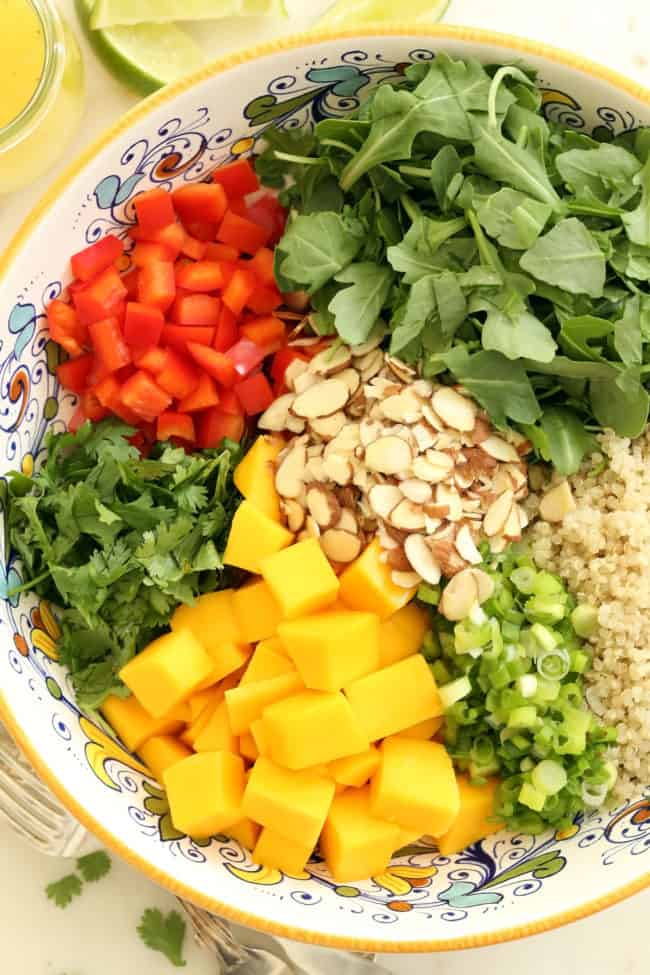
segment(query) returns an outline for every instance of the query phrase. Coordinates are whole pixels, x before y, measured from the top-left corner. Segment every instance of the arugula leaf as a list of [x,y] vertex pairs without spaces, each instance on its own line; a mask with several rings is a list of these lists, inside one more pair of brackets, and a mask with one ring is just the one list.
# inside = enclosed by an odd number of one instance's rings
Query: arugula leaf
[[351,264],[337,275],[335,279],[338,283],[351,285],[339,291],[329,304],[329,310],[334,314],[337,331],[342,338],[351,345],[357,345],[366,341],[382,310],[395,277],[389,267],[366,263]]
[[330,212],[295,217],[290,223],[281,243],[283,258],[280,264],[280,271],[284,280],[293,282],[295,289],[304,289],[310,292],[316,291],[354,260],[363,243],[363,226],[359,220]]
[[633,179],[641,168],[641,164],[633,154],[618,146],[602,143],[597,148],[585,149],[571,149],[555,156],[555,165],[564,182],[576,196],[589,192],[598,200],[618,207],[636,193]]
[[540,422],[541,428],[545,435],[549,459],[560,474],[566,476],[575,473],[579,468],[584,456],[598,447],[595,437],[586,430],[583,422],[573,410],[562,407],[550,406],[545,409]]
[[561,346],[572,358],[598,360],[602,359],[602,345],[595,345],[594,340],[604,339],[613,331],[613,324],[607,320],[593,315],[583,315],[565,318],[562,323],[559,340]]
[[642,193],[640,201],[636,209],[623,215],[622,219],[629,241],[650,248],[650,156],[640,172],[635,178],[635,182],[641,186]]
[[186,925],[180,914],[176,911],[170,911],[165,917],[158,908],[149,908],[144,911],[137,929],[139,935],[146,946],[152,950],[160,952],[176,967],[184,967],[186,963],[182,956]]
[[619,436],[634,438],[640,435],[647,424],[650,401],[648,394],[637,378],[636,382],[632,382],[624,392],[616,380],[591,380],[589,387],[590,404],[596,419],[604,428],[612,428]]
[[596,241],[581,221],[573,216],[559,221],[550,231],[536,241],[521,257],[519,266],[534,277],[572,293],[585,293],[593,297],[602,297],[605,282],[606,270],[605,258]]
[[550,331],[543,323],[527,310],[521,301],[511,302],[502,308],[497,304],[485,303],[488,313],[482,331],[482,344],[485,349],[499,352],[511,360],[527,357],[543,363],[551,361],[555,354],[556,344]]
[[543,203],[549,205],[554,212],[561,212],[562,206],[560,199],[552,185],[546,170],[535,153],[506,139],[499,130],[491,127],[487,122],[474,119],[474,132],[473,139],[476,165],[483,174],[501,183],[505,183]]
[[430,177],[431,185],[437,201],[439,209],[444,213],[450,208],[452,202],[449,196],[449,190],[454,178],[462,173],[462,165],[461,160],[454,146],[446,145],[441,148],[432,161]]
[[77,861],[77,868],[81,874],[85,882],[96,882],[101,879],[109,873],[111,869],[111,862],[110,858],[104,850],[99,850],[81,857]]
[[78,876],[74,874],[70,874],[65,876],[58,881],[49,884],[45,889],[47,898],[51,900],[58,907],[63,909],[68,906],[77,897],[81,895],[82,889],[82,883]]
[[643,348],[643,338],[641,330],[641,312],[639,295],[635,295],[626,301],[622,318],[613,323],[613,338],[614,346],[623,363],[627,366],[633,366],[642,364]]
[[398,323],[393,322],[390,348],[391,354],[397,354],[401,352],[415,339],[420,335],[431,319],[437,312],[437,304],[434,275],[428,275],[419,279],[410,290],[406,304],[399,310]]
[[539,236],[552,212],[550,206],[533,199],[516,190],[505,187],[477,204],[476,211],[479,221],[489,235],[497,240],[502,246],[520,250],[530,247]]
[[452,337],[467,316],[467,303],[459,280],[460,276],[450,271],[444,271],[433,277],[433,287],[442,331],[445,336]]
[[460,346],[443,355],[443,360],[449,369],[487,411],[498,426],[505,426],[508,418],[516,422],[528,424],[535,422],[542,413],[529,380],[521,363],[509,360],[497,352],[483,351],[468,356],[466,349]]
[[464,217],[436,221],[430,218],[422,216],[415,220],[400,243],[387,248],[387,258],[393,269],[404,274],[404,283],[413,284],[425,275],[449,269],[451,263],[448,253],[441,251],[441,245],[465,227],[466,222]]

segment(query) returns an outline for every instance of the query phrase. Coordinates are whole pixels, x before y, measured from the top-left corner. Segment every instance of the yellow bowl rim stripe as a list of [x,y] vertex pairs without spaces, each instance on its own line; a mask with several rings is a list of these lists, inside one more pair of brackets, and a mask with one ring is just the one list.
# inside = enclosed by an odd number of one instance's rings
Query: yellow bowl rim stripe
[[[204,80],[265,56],[326,41],[383,37],[411,36],[481,43],[512,49],[524,55],[540,56],[614,86],[650,107],[650,90],[619,73],[585,58],[540,42],[487,30],[451,25],[424,26],[395,23],[354,29],[296,34],[248,48],[226,56],[167,86],[137,104],[86,148],[51,185],[15,234],[0,260],[0,285],[6,276],[10,264],[44,216],[87,163],[116,138],[149,113]],[[178,882],[172,875],[155,867],[98,823],[53,774],[20,726],[4,694],[0,693],[0,717],[39,775],[74,817],[115,853],[172,893],[224,918],[271,934],[317,945],[358,952],[417,953],[465,949],[497,944],[551,930],[601,911],[650,886],[650,871],[613,891],[579,906],[533,922],[488,933],[440,940],[405,941],[357,938],[323,934],[275,922],[240,910]]]

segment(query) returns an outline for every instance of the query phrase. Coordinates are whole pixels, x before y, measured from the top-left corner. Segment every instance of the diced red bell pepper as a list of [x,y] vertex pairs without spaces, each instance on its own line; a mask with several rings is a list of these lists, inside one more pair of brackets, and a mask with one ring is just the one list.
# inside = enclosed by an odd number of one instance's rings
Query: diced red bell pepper
[[248,263],[248,266],[255,274],[263,285],[275,286],[274,263],[274,252],[267,247],[261,247]]
[[222,219],[227,208],[227,198],[224,190],[220,185],[212,183],[193,183],[174,190],[172,194],[173,204],[181,220],[189,231],[189,224],[195,221],[203,221],[213,224],[219,224]]
[[161,340],[163,344],[180,350],[182,352],[187,352],[187,343],[191,341],[203,345],[209,346],[213,344],[215,331],[214,327],[178,325],[166,325],[163,330]]
[[75,291],[73,295],[73,301],[79,318],[82,323],[87,325],[112,316],[119,316],[120,311],[127,294],[127,290],[117,270],[112,266],[107,268],[81,289]]
[[171,403],[171,396],[167,393],[143,370],[139,370],[125,383],[121,390],[121,401],[138,416],[146,421],[154,421]]
[[240,416],[242,413],[242,409],[238,399],[233,389],[226,389],[224,388],[219,391],[220,399],[219,407],[222,412],[234,416]]
[[138,281],[138,301],[143,304],[149,305],[165,312],[172,304],[176,295],[174,264],[170,262],[153,262],[140,269]]
[[[122,401],[122,393],[125,386],[120,382],[114,373],[99,381],[92,391],[98,402],[103,409],[117,416],[125,422],[131,425],[137,425],[140,419],[139,415]],[[89,412],[85,413],[89,419],[95,419]]]
[[171,315],[174,321],[180,325],[217,326],[220,316],[221,302],[218,298],[204,294],[186,294],[176,299]]
[[273,359],[270,371],[270,375],[274,382],[280,384],[284,382],[284,377],[287,369],[291,362],[297,359],[307,362],[308,358],[297,349],[289,346],[284,346],[278,350]]
[[[156,381],[162,389],[176,399],[181,399],[187,396],[197,388],[200,377],[200,373],[191,360],[175,349],[167,348],[165,365],[156,375]],[[192,343],[188,343],[188,348],[191,352]],[[194,344],[197,349],[206,347]]]
[[145,234],[137,224],[129,229],[129,236],[136,241],[144,241],[157,244],[166,248],[172,253],[171,259],[175,260],[181,252],[185,238],[185,232],[180,223],[175,222],[163,227],[154,233]]
[[139,225],[144,235],[154,234],[158,231],[167,226],[175,223],[176,218],[171,196],[167,191],[160,188],[156,188],[137,195],[134,200],[134,205]]
[[239,261],[232,261],[222,260],[219,262],[223,278],[222,291],[226,290],[236,271],[240,269],[240,265]]
[[174,252],[164,245],[145,241],[138,241],[130,254],[131,260],[136,267],[141,268],[154,262],[173,262],[177,256]]
[[287,218],[286,210],[282,207],[275,195],[271,193],[266,193],[247,205],[247,211],[245,215],[248,219],[266,230],[269,234],[268,243],[274,245],[278,243],[284,232]]
[[164,324],[164,316],[160,309],[134,302],[127,302],[124,326],[124,338],[128,345],[137,347],[154,346],[159,343]]
[[232,360],[226,355],[208,347],[194,343],[188,343],[188,350],[195,362],[199,365],[213,378],[221,385],[228,388],[234,385],[238,377]]
[[138,367],[152,373],[155,377],[165,367],[167,360],[167,351],[157,346],[144,348],[141,350],[134,350],[133,355],[133,360]]
[[98,422],[108,415],[108,410],[102,405],[93,391],[87,390],[81,395],[81,405],[85,418],[93,422]]
[[215,382],[205,371],[201,376],[197,388],[188,396],[178,402],[178,409],[180,413],[191,412],[197,412],[218,405],[220,398]]
[[235,344],[239,337],[239,333],[236,316],[233,313],[226,305],[222,303],[219,320],[214,338],[213,347],[220,352],[225,352]]
[[184,221],[183,225],[188,234],[201,241],[206,242],[214,241],[216,235],[218,224],[203,220],[193,220],[189,221]]
[[253,273],[242,268],[240,268],[235,271],[226,287],[223,290],[222,298],[225,305],[236,315],[240,314],[258,285],[258,281]]
[[240,330],[242,336],[251,340],[258,345],[267,346],[279,343],[283,343],[285,339],[285,327],[283,322],[278,318],[271,315],[263,317],[256,318],[241,325]]
[[234,263],[239,259],[240,254],[237,249],[229,245],[212,241],[208,241],[205,246],[205,252],[204,256],[206,260],[222,261],[226,261]]
[[237,215],[231,210],[227,210],[217,232],[217,240],[237,248],[244,253],[254,255],[259,248],[266,245],[270,237],[269,231],[248,219]]
[[137,299],[138,277],[139,272],[137,267],[132,267],[126,274],[122,275],[121,279],[127,291],[126,298],[127,301],[134,301]]
[[76,433],[87,420],[87,418],[84,413],[82,404],[80,403],[75,410],[72,416],[68,422],[68,430],[72,433]]
[[276,287],[266,286],[262,285],[255,289],[247,301],[247,307],[252,311],[259,315],[267,315],[278,308],[283,304],[283,297]]
[[198,240],[185,232],[183,245],[181,249],[181,253],[195,261],[199,261],[203,260],[206,254],[207,245],[205,241]]
[[123,243],[115,236],[110,234],[72,256],[70,262],[73,275],[83,281],[88,281],[115,262],[123,254]]
[[265,375],[260,372],[250,376],[235,385],[234,390],[246,415],[251,416],[258,415],[268,408],[273,401],[274,397],[272,389]]
[[131,362],[131,355],[122,335],[118,319],[111,317],[93,323],[88,327],[95,355],[96,364],[103,375],[114,372]]
[[176,268],[176,282],[178,286],[193,292],[205,293],[213,291],[221,287],[223,280],[223,276],[219,263],[210,261],[197,261]]
[[194,422],[191,416],[179,412],[169,411],[165,411],[158,417],[157,424],[157,431],[156,436],[159,441],[165,441],[175,438],[191,443],[195,440]]
[[203,449],[217,448],[225,437],[239,443],[244,432],[245,422],[241,413],[234,415],[225,412],[218,406],[209,409],[199,415],[197,429],[197,445]]
[[57,377],[61,385],[65,388],[79,394],[83,393],[87,385],[87,381],[94,363],[94,356],[89,353],[62,363],[57,366]]
[[79,320],[73,307],[60,299],[54,299],[47,307],[46,312],[49,331],[51,338],[63,348],[73,359],[82,355],[89,342],[88,330]]
[[260,365],[267,356],[275,351],[277,347],[275,345],[267,346],[261,346],[247,338],[241,338],[236,344],[227,351],[228,358],[232,361],[239,376],[244,378]]
[[229,209],[234,213],[241,217],[247,217],[247,206],[244,198],[231,198],[228,203]]
[[212,176],[214,182],[222,186],[228,198],[242,197],[259,189],[259,181],[254,169],[249,160],[244,158],[240,158],[213,171]]

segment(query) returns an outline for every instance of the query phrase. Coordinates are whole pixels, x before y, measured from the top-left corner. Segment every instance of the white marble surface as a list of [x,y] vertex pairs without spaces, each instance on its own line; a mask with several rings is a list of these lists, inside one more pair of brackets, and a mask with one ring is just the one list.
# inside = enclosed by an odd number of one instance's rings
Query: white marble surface
[[[14,839],[7,828],[0,824],[0,910],[2,939],[0,969],[1,975],[113,975],[118,968],[127,975],[159,975],[172,969],[162,956],[145,949],[134,931],[145,906],[173,907],[173,898],[114,858],[110,877],[86,888],[83,896],[63,912],[46,901],[44,887],[69,871],[66,862],[39,856]],[[539,975],[550,972],[602,975],[647,975],[650,968],[650,946],[646,930],[650,891],[583,922],[524,941],[472,951],[431,956],[387,957],[381,960],[398,975],[464,975],[474,964],[486,975]],[[650,5],[644,0],[565,0],[453,0],[445,21],[485,27],[531,37],[578,51],[638,79],[650,87]],[[83,41],[87,67],[88,109],[81,134],[66,155],[67,160],[136,100],[99,65]],[[8,198],[0,198],[0,249],[4,246],[56,171],[40,184]],[[249,39],[254,25],[256,39],[272,36],[278,25],[257,22],[244,32],[236,23],[210,33],[205,41],[215,56]],[[327,6],[327,0],[289,0],[292,28],[306,27],[313,15]],[[216,975],[215,961],[188,943],[186,975]],[[73,0],[58,0],[63,12],[73,21]]]

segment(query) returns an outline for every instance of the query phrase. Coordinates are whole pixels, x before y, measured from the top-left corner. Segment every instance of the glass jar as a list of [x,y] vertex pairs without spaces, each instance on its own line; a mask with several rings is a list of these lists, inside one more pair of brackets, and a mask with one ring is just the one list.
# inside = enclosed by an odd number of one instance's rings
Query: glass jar
[[8,193],[33,182],[60,156],[77,128],[83,112],[84,96],[84,73],[82,57],[76,40],[51,0],[0,0],[0,174],[0,194]]

